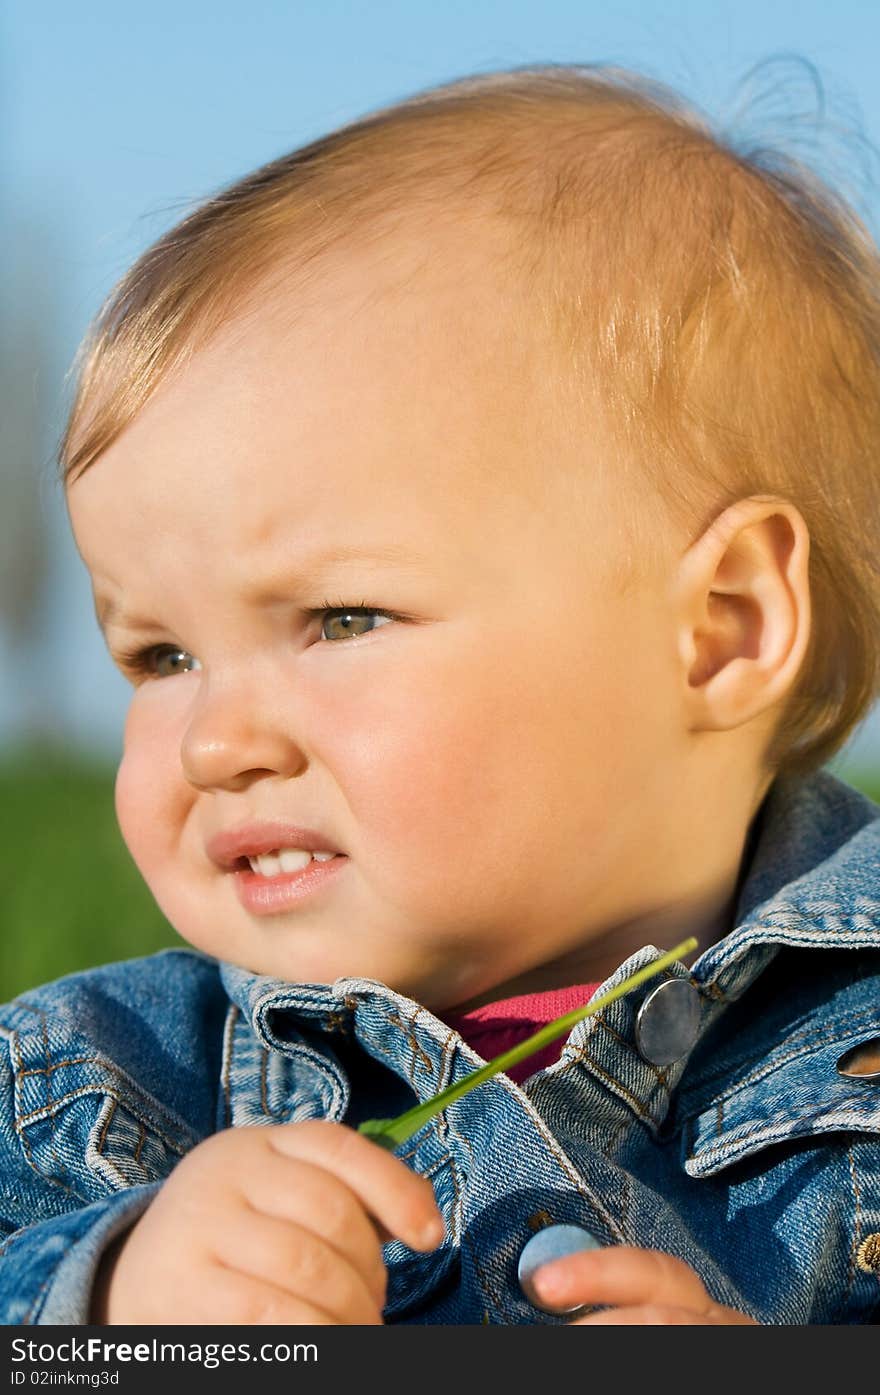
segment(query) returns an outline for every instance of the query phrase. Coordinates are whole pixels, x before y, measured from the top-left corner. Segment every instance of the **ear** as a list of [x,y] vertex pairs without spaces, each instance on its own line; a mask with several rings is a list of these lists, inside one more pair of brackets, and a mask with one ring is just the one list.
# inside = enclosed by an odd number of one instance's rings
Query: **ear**
[[676,576],[675,598],[678,650],[682,665],[688,730],[729,730],[752,720],[783,700],[794,683],[806,653],[812,627],[808,568],[809,534],[801,513],[788,501],[771,496],[752,496],[728,507],[682,557]]

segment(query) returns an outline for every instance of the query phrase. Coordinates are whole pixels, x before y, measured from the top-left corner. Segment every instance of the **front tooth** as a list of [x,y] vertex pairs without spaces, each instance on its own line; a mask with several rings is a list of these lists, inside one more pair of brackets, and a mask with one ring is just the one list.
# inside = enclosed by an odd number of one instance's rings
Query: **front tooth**
[[285,849],[280,851],[278,858],[274,858],[270,860],[280,863],[280,869],[286,873],[298,872],[308,866],[312,859],[312,854],[306,850],[294,849]]
[[273,853],[266,854],[257,856],[252,859],[252,866],[254,861],[257,863],[256,869],[262,876],[269,877],[277,876],[281,870],[281,864],[279,856]]

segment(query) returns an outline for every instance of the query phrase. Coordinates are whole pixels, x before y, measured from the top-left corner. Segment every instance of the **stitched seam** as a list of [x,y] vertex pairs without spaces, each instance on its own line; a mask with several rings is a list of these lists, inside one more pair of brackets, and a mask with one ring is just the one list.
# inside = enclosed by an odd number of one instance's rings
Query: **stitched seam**
[[62,1190],[70,1196],[80,1199],[74,1190],[61,1180],[46,1174],[37,1167],[33,1159],[31,1147],[26,1135],[20,1133],[19,1137],[25,1153],[25,1159],[31,1169],[41,1181],[46,1181]]
[[[841,936],[849,934],[855,938],[855,948],[875,949],[874,942],[864,940],[865,928],[858,926],[851,927],[846,922],[854,919],[856,915],[873,914],[880,910],[880,902],[859,897],[856,911],[846,916],[842,914],[832,915],[825,902],[814,909],[824,918],[823,926],[794,929],[775,923],[793,914],[801,919],[814,910],[812,903],[805,903],[803,907],[791,902],[776,903],[766,912],[764,921],[751,926],[740,938],[735,955],[715,968],[714,972],[719,975],[729,970],[735,970],[753,946],[771,948],[775,950],[786,947],[811,947],[831,929]],[[728,994],[716,987],[715,981],[700,984],[702,990],[723,1001],[731,1001]],[[838,947],[849,947],[850,941],[843,938]],[[735,988],[740,975],[735,972]]]
[[449,1150],[446,1158],[453,1187],[454,1197],[451,1212],[451,1241],[453,1245],[458,1244],[461,1249],[464,1245],[465,1217],[457,1163],[453,1157],[451,1140],[454,1138],[468,1154],[469,1164],[467,1175],[471,1175],[473,1171],[473,1148],[469,1139],[447,1121],[450,1138]]
[[809,1055],[838,1040],[838,1034],[829,1028],[822,1033],[818,1033],[806,1049],[802,1047],[791,1051],[784,1055],[775,1057],[772,1064],[765,1064],[757,1069],[749,1076],[738,1082],[734,1088],[725,1098],[732,1099],[741,1091],[774,1073],[776,1069],[787,1063],[800,1057]]
[[39,1068],[34,1067],[23,1069],[20,1073],[23,1078],[38,1075],[49,1075],[55,1071],[69,1066],[86,1065],[95,1065],[94,1057],[83,1057],[67,1059]]
[[[414,1057],[410,1062],[409,1066],[405,1067],[411,1088],[418,1099],[418,1092],[416,1088],[414,1076],[416,1063]],[[431,1122],[433,1127],[438,1130],[438,1139],[439,1137],[439,1120],[436,1116]],[[414,1144],[411,1152],[404,1156],[411,1157],[417,1150],[418,1145]],[[404,1024],[397,1018],[397,1022],[405,1032]]]
[[[839,1028],[845,1023],[850,1026],[854,1026],[872,1022],[872,1009],[854,1009],[849,1013],[825,1026],[806,1028],[788,1039],[788,1044],[792,1046],[799,1043],[812,1043],[819,1047],[837,1039],[840,1035]],[[763,1065],[739,1082],[740,1086],[745,1086],[760,1078],[773,1068],[768,1065]],[[791,1059],[800,1052],[793,1052],[786,1056],[775,1058],[774,1065]]]
[[271,1111],[268,1104],[267,1088],[268,1052],[264,1046],[261,1051],[260,1074],[260,1095],[261,1107],[264,1114],[270,1115]]
[[[739,939],[735,958],[729,959],[717,969],[719,974],[736,965],[756,942],[773,948],[813,946],[831,930],[838,934],[849,934],[856,939],[856,948],[874,949],[877,945],[861,938],[867,933],[864,927],[850,925],[855,916],[880,911],[880,902],[861,897],[856,912],[832,914],[827,903],[799,905],[791,902],[776,903],[764,913],[764,919],[745,931]],[[821,926],[803,925],[794,928],[776,923],[793,915],[802,920],[811,913],[822,914],[825,923]]]
[[663,1073],[660,1081],[649,1093],[643,1104],[653,1122],[660,1126],[668,1111],[671,1089],[665,1072],[680,1063],[673,1063],[668,1067],[662,1068]]
[[844,1303],[848,1301],[856,1276],[856,1256],[860,1241],[861,1221],[860,1193],[856,1176],[852,1144],[847,1153],[855,1204],[855,1231],[850,1253],[849,1278]]
[[50,1274],[41,1286],[36,1295],[34,1301],[29,1310],[24,1320],[24,1325],[33,1325],[33,1319],[40,1302],[54,1277],[54,1272]]
[[[773,905],[763,915],[770,928],[779,929],[773,923],[774,918],[793,912],[803,915],[820,914],[824,916],[829,926],[835,928],[852,922],[856,915],[872,915],[880,912],[880,902],[871,897],[858,897],[858,906],[856,910],[844,912],[843,907],[826,901],[812,902],[805,901],[801,902],[784,901]],[[800,933],[810,933],[813,938],[819,933],[825,933],[827,926],[800,928]],[[865,931],[863,927],[855,927],[856,933]]]
[[389,1013],[389,1020],[400,1028],[412,1050],[412,1060],[409,1069],[410,1080],[414,1082],[415,1068],[420,1057],[430,1077],[433,1073],[433,1067],[430,1058],[417,1041],[415,1030],[415,1021],[422,1009],[420,1007],[413,1018],[405,1023],[397,1013]]
[[[26,1162],[33,1172],[43,1181],[47,1180],[53,1185],[61,1189],[71,1196],[77,1195],[72,1188],[61,1181],[51,1176],[46,1176],[36,1165],[33,1158],[29,1140],[26,1134],[17,1130],[24,1153]],[[10,1044],[17,1062],[20,1066],[20,1053],[19,1044],[14,1037]]]
[[576,1191],[602,1216],[612,1233],[620,1237],[619,1227],[597,1193],[592,1191],[559,1144],[556,1138],[540,1114],[512,1081],[508,1087],[518,1099],[525,1098],[528,1104],[528,1116],[536,1132],[540,1134],[549,1152],[557,1162]]
[[[789,1141],[807,1136],[808,1131],[801,1127],[791,1129],[792,1121],[797,1125],[808,1125],[827,1114],[827,1123],[823,1132],[841,1128],[857,1129],[864,1126],[861,1119],[853,1116],[851,1111],[842,1112],[840,1108],[829,1112],[819,1109],[810,1114],[800,1113],[794,1121],[788,1116],[779,1119],[763,1121],[757,1130],[753,1127],[728,1136],[721,1145],[707,1144],[698,1152],[691,1151],[690,1158],[719,1155],[723,1158],[742,1143],[755,1143],[761,1146],[768,1146],[773,1143]],[[810,1137],[815,1131],[809,1130]]]
[[338,1062],[334,1059],[329,1061],[318,1049],[303,1045],[300,1049],[301,1058],[317,1068],[322,1080],[323,1085],[329,1087],[331,1097],[327,1103],[327,1112],[331,1113],[338,1106],[345,1093],[347,1081]]
[[146,1131],[144,1126],[141,1122],[139,1125],[139,1137],[134,1156],[134,1161],[139,1164],[142,1150],[146,1137]]
[[729,1001],[728,994],[714,982],[700,984],[700,992],[707,994],[716,1001],[725,1002]]
[[[631,1050],[631,1043],[606,1021],[603,1015],[600,1013],[595,1015],[594,1020],[602,1026],[622,1045],[629,1051]],[[652,1063],[640,1057],[643,1062],[657,1078],[660,1084],[668,1091],[668,1086],[665,1072]]]
[[110,1124],[114,1116],[119,1103],[114,1098],[111,1110],[109,1110],[97,1142],[97,1151],[99,1155],[103,1153],[105,1139]]
[[456,1034],[451,1028],[445,1042],[442,1048],[441,1057],[438,1069],[438,1083],[443,1080],[447,1058],[451,1050],[452,1043]]
[[451,1240],[453,1244],[461,1243],[461,1231],[459,1227],[459,1217],[464,1214],[460,1209],[461,1194],[457,1174],[457,1170],[451,1156],[449,1160],[449,1170],[453,1185],[454,1197],[451,1216],[452,1232]]
[[462,1233],[461,1244],[461,1249],[469,1252],[476,1276],[483,1293],[490,1304],[494,1304],[496,1315],[500,1315],[503,1311],[503,1300],[499,1290],[492,1280],[491,1276],[487,1276],[477,1257],[476,1253],[466,1235]]
[[411,1019],[410,1028],[411,1038],[414,1049],[418,1057],[422,1062],[429,1077],[433,1080],[434,1076],[434,1065],[430,1055],[419,1043],[416,1033],[416,1022],[425,1009],[419,1007]]
[[[50,1113],[50,1135],[49,1144],[51,1155],[59,1173],[63,1175],[63,1169],[55,1147],[55,1133],[56,1127],[55,1110]],[[48,1035],[45,1013],[41,1012],[41,1031],[44,1045],[45,1059],[48,1065],[51,1066],[51,1053],[49,1048]],[[48,1107],[53,1104],[51,1088],[51,1074],[47,1071],[46,1078],[46,1101]]]
[[630,1178],[626,1168],[621,1168],[621,1207],[620,1222],[624,1235],[632,1234],[628,1226],[628,1213],[631,1207],[632,1195],[632,1188]]
[[[47,1105],[61,1103],[74,1096],[77,1092],[70,1092],[53,1100],[49,1086],[48,1076],[63,1065],[91,1064],[99,1073],[98,1079],[82,1089],[101,1089],[112,1095],[111,1090],[102,1083],[100,1072],[105,1071],[114,1083],[119,1082],[131,1088],[137,1098],[129,1101],[132,1113],[140,1120],[143,1110],[152,1118],[157,1110],[172,1125],[183,1123],[185,1132],[185,1121],[179,1120],[142,1086],[141,1082],[120,1067],[111,1059],[99,1052],[80,1061],[75,1060],[48,1064],[45,1068],[24,1067],[20,1047],[16,1052],[15,1075],[22,1079],[32,1075],[46,1074],[47,1078]],[[20,1007],[36,1015],[42,1015],[39,1010],[25,1003],[18,1003]],[[40,1111],[32,1111],[27,1118]],[[45,1021],[43,1026],[45,1038]]]
[[616,1089],[646,1123],[653,1123],[651,1116],[645,1111],[641,1101],[628,1090],[621,1082],[604,1070],[592,1056],[582,1047],[569,1048],[576,1057],[583,1060],[589,1064],[597,1075]]
[[[55,1133],[56,1125],[55,1112],[54,1108],[49,1116],[50,1124],[49,1150],[57,1171],[63,1177],[64,1169],[58,1156],[55,1145]],[[34,1009],[40,1019],[42,1039],[46,1062],[51,1066],[51,1059],[45,1013],[40,1010]],[[51,1088],[51,1077],[49,1072],[46,1072],[46,1104],[49,1108],[53,1103]],[[72,1194],[72,1189],[68,1187],[66,1183],[60,1182],[62,1186]],[[16,1123],[23,1122],[17,1118]]]
[[[100,1094],[114,1101],[116,1105],[126,1107],[129,1102],[123,1099],[113,1091],[104,1086],[97,1089],[92,1086],[87,1086],[71,1092],[56,1101],[57,1105],[64,1104],[73,1099],[86,1097],[90,1094]],[[150,1128],[153,1134],[180,1156],[186,1151],[157,1125],[151,1122]],[[38,1117],[43,1111],[37,1110],[25,1115],[17,1116],[15,1123],[16,1130],[24,1144],[26,1138],[23,1127]]]
[[233,1003],[228,1011],[224,1030],[224,1047],[221,1071],[221,1082],[223,1090],[224,1104],[224,1121],[226,1127],[230,1127],[232,1120],[230,1081],[233,1042],[236,1020],[239,1014],[239,1009]]
[[[787,1044],[792,1046],[813,1039],[817,1048],[837,1040],[851,1028],[865,1021],[871,1024],[871,1009],[853,1009],[825,1027],[813,1027],[802,1029],[787,1039]],[[695,1084],[682,1094],[683,1105],[697,1094],[711,1088],[715,1082],[723,1079],[738,1068],[741,1057],[713,1073],[701,1076],[699,1084]],[[770,1073],[779,1065],[799,1054],[807,1054],[796,1051],[789,1056],[773,1059],[772,1064],[767,1060],[749,1076],[738,1082],[733,1093]]]

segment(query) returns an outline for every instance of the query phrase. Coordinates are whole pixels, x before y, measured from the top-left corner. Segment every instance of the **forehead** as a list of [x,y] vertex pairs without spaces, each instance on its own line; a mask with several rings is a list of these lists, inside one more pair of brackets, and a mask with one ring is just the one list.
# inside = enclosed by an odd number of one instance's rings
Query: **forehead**
[[546,482],[548,379],[545,351],[505,261],[498,231],[458,227],[436,228],[429,239],[397,234],[335,256],[317,272],[280,267],[219,334],[161,385],[145,407],[68,493],[77,540],[92,547],[109,512],[126,511],[157,530],[186,515],[194,541],[219,548],[241,539],[263,544],[275,530],[279,505],[305,529],[316,513],[348,517],[350,525],[383,509],[402,524],[421,512],[466,515],[489,497],[497,508],[514,493]]

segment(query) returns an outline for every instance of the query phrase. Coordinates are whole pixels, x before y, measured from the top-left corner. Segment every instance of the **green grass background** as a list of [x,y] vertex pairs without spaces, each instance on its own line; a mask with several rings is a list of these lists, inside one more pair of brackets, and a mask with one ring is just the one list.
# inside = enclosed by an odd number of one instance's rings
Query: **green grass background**
[[48,746],[8,753],[0,765],[0,835],[2,850],[2,934],[0,938],[0,1001],[7,1001],[23,989],[89,966],[133,957],[183,943],[154,902],[121,837],[116,820],[113,792],[115,770]]
[[[114,770],[49,746],[22,750],[0,757],[0,836],[2,840],[2,934],[0,938],[0,1002],[27,988],[93,965],[147,954],[159,949],[184,943],[158,910],[124,844],[116,822],[113,795]],[[847,768],[834,771],[880,803],[880,772],[860,772]]]

